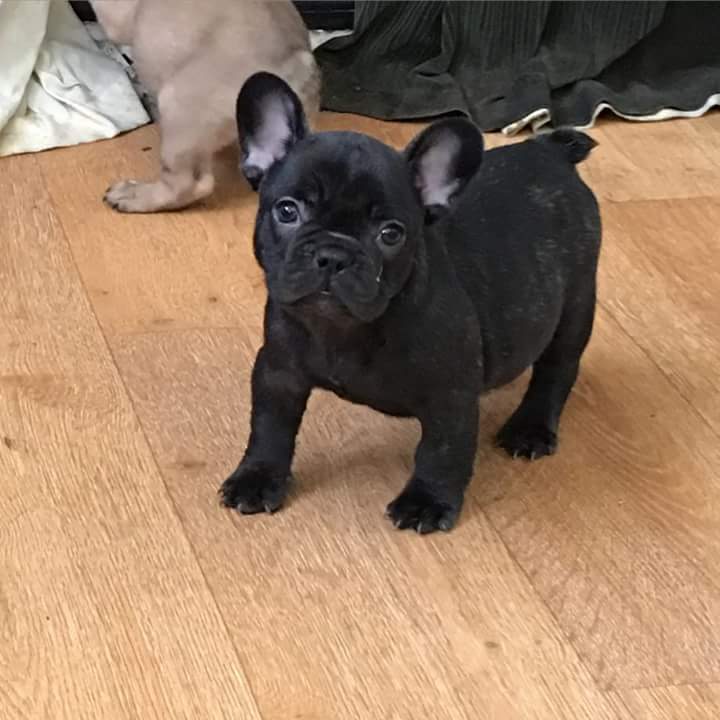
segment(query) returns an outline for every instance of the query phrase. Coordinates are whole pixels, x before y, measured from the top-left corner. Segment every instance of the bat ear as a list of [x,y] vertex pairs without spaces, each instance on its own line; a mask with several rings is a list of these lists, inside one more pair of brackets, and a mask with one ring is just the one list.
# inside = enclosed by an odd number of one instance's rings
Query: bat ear
[[481,132],[471,121],[460,118],[451,118],[434,123],[421,132],[405,149],[404,154],[410,166],[416,187],[420,194],[424,206],[447,206],[450,202],[464,187],[480,166],[484,150],[484,144]]
[[260,71],[248,78],[238,96],[236,106],[236,118],[241,150],[241,170],[255,190],[271,166],[284,159],[291,147],[308,133],[307,121],[301,101],[287,83],[276,75]]

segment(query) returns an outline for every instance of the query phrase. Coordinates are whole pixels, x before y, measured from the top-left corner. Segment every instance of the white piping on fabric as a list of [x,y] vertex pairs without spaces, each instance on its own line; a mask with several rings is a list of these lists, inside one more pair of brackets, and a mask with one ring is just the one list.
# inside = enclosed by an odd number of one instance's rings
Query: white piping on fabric
[[512,123],[502,128],[501,132],[505,135],[510,136],[517,134],[529,124],[532,124],[534,131],[551,120],[551,115],[548,108],[541,108],[530,113],[519,120]]
[[[574,127],[579,130],[585,130],[593,127],[599,115],[605,110],[609,110],[617,116],[630,121],[643,122],[653,122],[662,121],[674,118],[693,118],[700,117],[716,106],[720,106],[720,92],[710,96],[701,107],[695,110],[680,110],[673,108],[664,108],[655,113],[646,115],[631,115],[620,112],[610,104],[606,102],[599,103],[595,109],[589,124]],[[539,132],[542,127],[551,121],[551,112],[546,108],[541,108],[532,112],[520,119],[502,128],[501,132],[505,135],[510,136],[515,135],[531,123],[533,132]]]
[[653,114],[647,115],[630,115],[622,113],[617,110],[608,103],[602,103],[598,105],[589,124],[585,126],[578,126],[578,129],[588,129],[592,127],[600,113],[606,109],[608,109],[621,118],[633,121],[644,122],[650,122],[661,121],[674,118],[694,118],[699,117],[707,113],[712,107],[720,105],[720,92],[710,96],[700,108],[686,111],[673,108],[664,108]]

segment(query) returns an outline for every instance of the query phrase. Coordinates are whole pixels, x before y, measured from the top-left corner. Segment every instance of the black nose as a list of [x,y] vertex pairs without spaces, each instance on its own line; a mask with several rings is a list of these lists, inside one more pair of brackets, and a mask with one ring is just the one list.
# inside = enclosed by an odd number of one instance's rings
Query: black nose
[[331,275],[338,273],[350,266],[353,260],[351,253],[349,251],[337,246],[325,246],[316,250],[314,260],[317,268]]

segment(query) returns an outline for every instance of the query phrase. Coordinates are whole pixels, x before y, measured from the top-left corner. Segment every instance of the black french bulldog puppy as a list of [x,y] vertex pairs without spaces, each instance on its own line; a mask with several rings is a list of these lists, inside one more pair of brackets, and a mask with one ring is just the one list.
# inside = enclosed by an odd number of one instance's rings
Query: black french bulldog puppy
[[243,513],[275,512],[286,500],[297,433],[312,389],[320,388],[394,416],[418,418],[422,427],[413,476],[386,512],[396,526],[424,533],[451,529],[457,521],[472,472],[478,432],[478,394],[511,381],[532,365],[532,378],[521,404],[499,433],[497,441],[513,457],[537,458],[555,452],[559,420],[592,330],[601,229],[597,202],[574,168],[596,144],[588,136],[568,129],[484,153],[481,132],[466,119],[446,119],[429,126],[401,153],[368,136],[350,132],[308,133],[300,100],[281,79],[262,72],[247,80],[238,99],[238,125],[243,147],[264,163],[249,170],[253,178],[261,177],[254,243],[256,257],[265,273],[268,292],[263,344],[253,369],[251,431],[243,461],[220,488],[222,503]]

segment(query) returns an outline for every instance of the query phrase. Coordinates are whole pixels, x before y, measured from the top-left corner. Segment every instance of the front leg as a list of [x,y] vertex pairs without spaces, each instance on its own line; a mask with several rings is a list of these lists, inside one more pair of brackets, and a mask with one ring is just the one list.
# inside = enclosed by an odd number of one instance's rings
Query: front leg
[[439,408],[434,408],[420,418],[422,429],[422,438],[416,452],[414,473],[404,490],[387,508],[387,514],[398,529],[412,528],[423,535],[438,530],[449,531],[455,525],[462,507],[465,490],[471,478],[477,445],[478,415],[477,397],[456,399]]
[[296,438],[311,389],[304,375],[290,367],[284,362],[284,358],[276,358],[264,347],[258,354],[252,374],[252,396],[251,431],[245,455],[237,468],[225,481],[220,488],[221,502],[227,507],[234,508],[245,514],[277,511],[285,501],[289,487]]

